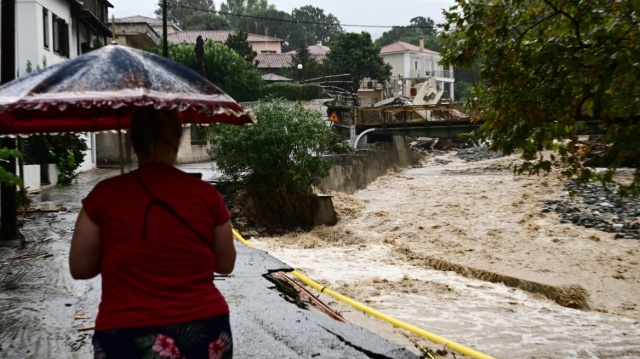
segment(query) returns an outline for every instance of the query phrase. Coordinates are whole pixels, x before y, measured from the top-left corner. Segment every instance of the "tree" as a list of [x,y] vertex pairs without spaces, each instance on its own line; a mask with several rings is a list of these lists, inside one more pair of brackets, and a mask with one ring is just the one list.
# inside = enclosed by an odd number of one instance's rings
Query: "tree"
[[[167,0],[167,20],[172,22],[182,29],[186,29],[185,24],[186,19],[195,15],[200,14],[204,11],[215,12],[215,5],[213,0]],[[162,2],[159,2],[158,7],[155,11],[155,13],[158,18],[162,18],[163,11],[162,10]]]
[[[296,54],[292,55],[291,59],[290,70],[290,76],[295,79],[299,79],[302,80],[316,77],[320,75],[320,71],[319,64],[311,55],[307,46],[301,46],[296,50]],[[302,69],[298,69],[298,65],[302,65]]]
[[247,40],[248,36],[247,32],[240,31],[235,34],[231,34],[226,38],[225,44],[230,48],[235,51],[243,58],[251,64],[258,66],[257,60],[254,64],[254,60],[257,56],[257,52],[253,50],[251,46]]
[[299,103],[291,107],[278,99],[264,103],[254,110],[258,122],[250,126],[236,126],[220,125],[215,127],[213,140],[213,153],[217,159],[216,165],[225,179],[235,183],[241,183],[253,197],[253,209],[261,212],[256,217],[265,221],[262,226],[290,229],[300,226],[307,227],[313,224],[313,203],[312,189],[327,175],[333,163],[321,155],[350,152],[350,147],[323,121],[320,112],[307,110]]
[[183,30],[226,30],[231,29],[229,22],[224,18],[216,14],[210,13],[198,13],[187,16],[184,20],[183,25]]
[[[221,89],[237,101],[256,101],[260,96],[261,90],[264,85],[261,75],[252,65],[246,61],[235,51],[223,44],[216,43],[209,39],[205,41],[204,50],[204,63],[206,78],[215,84]],[[176,45],[172,44],[169,48],[169,57],[175,61],[189,67],[195,71],[197,70],[195,49],[195,45],[191,44],[186,44]],[[154,52],[160,54],[163,50],[159,47],[152,50]]]
[[284,50],[287,51],[287,45],[291,35],[297,31],[297,25],[293,23],[291,15],[285,12],[270,8],[265,10],[259,10],[252,14],[253,17],[244,17],[240,19],[237,26],[241,30],[250,33],[263,35],[282,39],[285,43]]
[[225,0],[227,1],[220,4],[220,12],[230,23],[233,29],[250,32],[240,26],[246,15],[252,15],[269,10],[275,10],[275,5],[269,4],[267,0]]
[[420,29],[423,35],[432,37],[437,35],[437,32],[435,28],[435,21],[430,18],[425,18],[420,16],[410,19],[411,26]]
[[[510,154],[519,149],[527,161],[518,168],[519,172],[540,173],[562,164],[562,174],[579,182],[594,180],[610,183],[617,168],[624,166],[636,167],[632,183],[621,184],[621,193],[640,194],[640,72],[637,65],[640,54],[640,4],[636,1],[581,0],[495,1],[460,1],[445,13],[447,23],[443,26],[443,61],[466,69],[480,59],[480,77],[474,91],[476,97],[471,108],[477,121],[482,122],[478,134],[490,141],[492,148]],[[584,132],[585,120],[598,121],[600,136],[585,142],[579,135]],[[606,159],[607,171],[597,173],[588,161],[597,155]],[[554,156],[545,159],[538,152],[538,148],[554,148]]]
[[307,5],[300,8],[293,9],[292,14],[292,18],[298,23],[298,28],[296,32],[292,34],[288,47],[295,49],[304,46],[314,45],[319,42],[328,47],[332,42],[336,40],[343,30],[338,19],[332,14],[325,15],[324,10],[310,5]]
[[381,46],[385,46],[394,42],[401,41],[417,45],[419,44],[419,38],[423,36],[425,43],[425,47],[438,52],[439,47],[439,43],[436,37],[437,33],[433,19],[421,17],[415,17],[410,20],[410,25],[403,27],[393,27],[389,32],[384,32],[382,36],[374,41]]
[[385,64],[380,54],[380,46],[372,42],[370,34],[366,32],[358,33],[343,33],[338,38],[330,47],[330,51],[327,55],[327,59],[335,73],[349,73],[352,77],[351,92],[355,93],[360,86],[361,81],[367,77],[383,82],[389,79],[391,75],[391,65]]

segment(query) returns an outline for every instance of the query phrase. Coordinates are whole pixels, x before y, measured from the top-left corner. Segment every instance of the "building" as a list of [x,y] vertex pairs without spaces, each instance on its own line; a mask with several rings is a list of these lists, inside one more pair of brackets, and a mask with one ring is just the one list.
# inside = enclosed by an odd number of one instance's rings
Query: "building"
[[[111,31],[108,26],[108,8],[114,7],[106,0],[38,0],[32,1],[16,0],[15,5],[16,12],[15,25],[16,47],[16,77],[23,76],[28,73],[66,60],[90,51],[107,43],[107,39],[111,36]],[[84,162],[78,170],[85,171],[96,167],[95,137],[94,133],[84,133],[80,136],[85,139],[89,148]],[[56,175],[52,172],[51,179],[38,179],[41,169],[36,170],[32,168],[30,173],[37,174],[34,178],[25,177],[25,181],[33,189],[38,189],[42,183],[55,182]]]
[[452,67],[439,64],[441,57],[440,53],[424,48],[424,41],[421,37],[419,46],[399,41],[382,47],[380,54],[386,64],[390,64],[392,68],[392,80],[405,83],[411,79],[418,79],[430,76],[435,78],[438,88],[444,90],[448,91],[448,95],[452,100],[454,97],[454,85],[455,81],[453,69]]
[[[169,42],[176,44],[186,43],[195,44],[198,36],[201,36],[205,41],[209,39],[215,42],[222,43],[226,42],[229,35],[238,33],[236,31],[230,30],[204,30],[200,31],[177,31],[172,33],[168,33],[167,37]],[[283,40],[278,38],[254,34],[248,34],[247,41],[249,43],[253,50],[260,54],[278,54],[282,53],[282,44]]]
[[[149,48],[159,46],[162,42],[163,27],[162,20],[138,15],[139,16],[133,16],[121,18],[117,18],[112,20],[115,31],[115,40],[110,37],[109,42],[114,41],[121,45],[129,46],[140,49]],[[167,22],[167,33],[171,33],[180,30],[174,23]]]

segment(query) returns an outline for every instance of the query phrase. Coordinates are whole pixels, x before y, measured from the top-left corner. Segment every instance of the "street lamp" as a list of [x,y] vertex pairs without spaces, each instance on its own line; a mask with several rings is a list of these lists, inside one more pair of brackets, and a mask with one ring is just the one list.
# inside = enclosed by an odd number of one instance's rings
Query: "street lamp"
[[301,83],[302,79],[302,73],[303,65],[298,63],[297,68],[299,71],[299,83]]

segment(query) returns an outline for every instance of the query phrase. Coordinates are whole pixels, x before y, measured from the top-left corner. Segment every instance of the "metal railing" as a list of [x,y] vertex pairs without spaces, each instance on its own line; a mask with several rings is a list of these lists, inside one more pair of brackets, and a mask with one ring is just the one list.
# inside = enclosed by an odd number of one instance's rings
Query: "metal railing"
[[452,122],[470,122],[470,117],[463,113],[461,104],[441,104],[437,105],[409,106],[374,108],[354,108],[353,113],[353,124],[357,126],[394,126],[423,124],[429,122],[445,121]]
[[438,70],[436,71],[425,71],[425,75],[427,76],[431,76],[443,78],[454,78],[454,74],[452,70]]

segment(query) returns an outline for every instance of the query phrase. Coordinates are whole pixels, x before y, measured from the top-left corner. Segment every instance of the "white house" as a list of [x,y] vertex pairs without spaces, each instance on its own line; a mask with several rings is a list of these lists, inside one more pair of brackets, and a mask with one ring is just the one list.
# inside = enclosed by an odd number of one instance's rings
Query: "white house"
[[437,85],[439,89],[445,89],[448,85],[449,98],[454,99],[454,85],[455,81],[453,69],[452,67],[439,64],[441,57],[440,53],[424,48],[424,41],[421,37],[419,46],[399,41],[382,47],[380,54],[385,63],[391,64],[392,70],[392,80],[401,80],[422,78],[430,76],[434,77]]
[[[106,0],[15,0],[16,72],[16,77],[23,76],[29,72],[75,57],[107,43],[107,38],[111,36],[111,31],[108,25],[108,8],[114,7]],[[79,170],[85,171],[96,167],[95,134],[91,133],[83,133],[83,137],[87,142],[89,150],[85,155],[85,160]],[[31,189],[36,189],[40,183],[35,179],[25,178],[26,182],[31,184]]]

